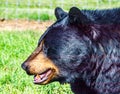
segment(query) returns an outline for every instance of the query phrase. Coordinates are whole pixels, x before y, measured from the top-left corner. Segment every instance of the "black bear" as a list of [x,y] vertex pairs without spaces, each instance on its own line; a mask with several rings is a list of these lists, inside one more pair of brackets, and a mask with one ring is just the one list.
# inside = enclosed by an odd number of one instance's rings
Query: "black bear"
[[35,50],[27,59],[22,65],[22,68],[30,75],[34,75],[34,83],[37,84],[47,84],[54,81],[58,81],[61,83],[69,83],[73,92],[76,94],[120,94],[120,8],[113,9],[97,10],[79,10],[78,8],[74,7],[71,8],[68,13],[63,11],[61,8],[57,7],[55,10],[55,15],[57,19],[57,21],[46,30],[46,31],[41,37]]

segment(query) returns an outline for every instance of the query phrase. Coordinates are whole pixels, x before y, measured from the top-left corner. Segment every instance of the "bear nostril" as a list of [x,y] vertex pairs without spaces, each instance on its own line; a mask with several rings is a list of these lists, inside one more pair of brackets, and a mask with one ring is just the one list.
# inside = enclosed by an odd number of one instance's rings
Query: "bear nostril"
[[21,66],[27,73],[27,74],[31,75],[30,70],[30,66],[25,63],[24,62]]
[[25,70],[27,69],[27,65],[24,63],[20,66]]

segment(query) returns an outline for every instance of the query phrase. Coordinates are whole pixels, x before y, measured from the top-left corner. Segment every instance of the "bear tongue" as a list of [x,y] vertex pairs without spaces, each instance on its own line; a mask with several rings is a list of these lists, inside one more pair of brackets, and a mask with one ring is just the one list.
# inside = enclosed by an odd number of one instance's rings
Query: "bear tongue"
[[37,84],[41,83],[47,80],[49,75],[50,75],[51,71],[50,69],[49,71],[48,71],[44,73],[39,75],[38,73],[34,78],[34,83]]
[[45,81],[46,79],[47,81],[47,78],[46,74],[41,74],[43,75],[36,75],[34,78],[34,83],[37,84],[38,84]]

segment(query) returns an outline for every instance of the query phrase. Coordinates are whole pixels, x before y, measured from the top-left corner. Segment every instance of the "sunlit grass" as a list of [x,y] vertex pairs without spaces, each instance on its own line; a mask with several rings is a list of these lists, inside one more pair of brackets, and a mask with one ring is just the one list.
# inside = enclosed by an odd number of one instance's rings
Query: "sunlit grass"
[[28,1],[24,0],[1,0],[0,5],[0,20],[1,18],[12,19],[21,19],[38,20],[43,20],[41,21],[49,20],[53,20],[55,19],[54,14],[54,9],[59,6],[60,7],[64,8],[63,9],[68,11],[72,6],[75,6],[81,9],[98,9],[115,8],[120,7],[120,1],[118,0],[26,0]]

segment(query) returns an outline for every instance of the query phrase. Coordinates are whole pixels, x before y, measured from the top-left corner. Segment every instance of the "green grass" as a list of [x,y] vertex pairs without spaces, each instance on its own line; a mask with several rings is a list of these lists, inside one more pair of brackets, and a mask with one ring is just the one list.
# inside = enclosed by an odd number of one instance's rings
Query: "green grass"
[[[37,42],[41,34],[40,32],[26,31],[21,32],[19,31],[11,31],[13,32],[7,31],[0,31],[0,94],[72,94],[70,87],[68,84],[60,85],[59,83],[55,82],[48,85],[42,86],[38,85],[34,85],[32,81],[33,81],[33,77],[31,76],[26,75],[26,73],[22,70],[21,65],[24,60],[28,57],[37,45]],[[111,8],[120,7],[120,1],[118,0],[100,0],[97,2],[99,0],[63,0],[64,1],[65,2],[61,2],[62,0],[18,0],[1,0],[0,3],[0,20],[1,18],[12,19],[22,19],[37,20],[39,19],[43,21],[48,20],[53,20],[55,19],[54,14],[54,8],[58,6],[59,6],[65,9],[65,10],[69,10],[70,7],[75,6],[80,8],[83,9],[83,8],[88,9],[94,9],[98,8],[100,9],[107,8]],[[17,6],[16,7],[16,2],[18,2]],[[6,1],[8,1],[8,4],[6,4]],[[30,1],[30,3],[26,2],[29,1]],[[41,2],[39,3],[38,1],[39,1]],[[107,2],[110,1],[112,2]],[[28,7],[29,5],[29,9]]]
[[[54,8],[58,6],[63,8],[68,11],[71,8],[69,7],[75,6],[80,8],[81,9],[94,9],[98,8],[96,9],[112,8],[120,7],[120,1],[118,0],[63,0],[63,3],[62,0],[1,0],[0,5],[0,18],[13,19],[17,18],[18,19],[22,19],[37,20],[39,19],[43,21],[48,20],[55,20],[54,13]],[[8,1],[8,3],[5,2]]]
[[22,70],[21,65],[24,60],[28,57],[35,48],[37,46],[37,42],[41,34],[40,32],[26,31],[21,32],[19,31],[11,31],[13,32],[7,31],[0,31],[0,94],[72,94],[70,88],[68,84],[61,85],[57,82],[52,83],[48,85],[41,85],[43,86],[38,85],[34,85],[33,82],[33,76],[29,76]]

